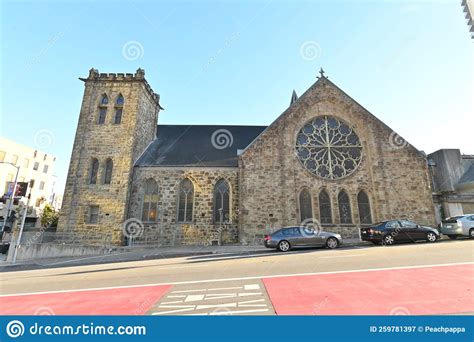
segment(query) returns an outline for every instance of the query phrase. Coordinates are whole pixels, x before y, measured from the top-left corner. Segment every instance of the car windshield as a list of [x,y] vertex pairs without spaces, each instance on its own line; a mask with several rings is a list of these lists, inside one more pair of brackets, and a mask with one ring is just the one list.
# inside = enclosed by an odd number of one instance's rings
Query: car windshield
[[465,216],[452,216],[454,217],[450,217],[446,220],[454,220],[461,219]]

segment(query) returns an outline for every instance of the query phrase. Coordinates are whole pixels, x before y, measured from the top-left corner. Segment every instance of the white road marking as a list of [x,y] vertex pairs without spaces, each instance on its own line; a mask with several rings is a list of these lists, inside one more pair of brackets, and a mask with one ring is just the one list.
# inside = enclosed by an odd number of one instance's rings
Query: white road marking
[[183,298],[187,296],[185,295],[170,295],[166,297],[170,298]]
[[207,291],[213,291],[228,290],[238,289],[242,289],[242,286],[236,286],[238,287],[233,287],[221,288],[217,288],[207,289]]
[[247,284],[249,285],[244,285],[244,290],[259,290],[260,288],[261,287],[257,284]]
[[233,303],[216,304],[212,305],[198,305],[196,306],[196,310],[214,308],[218,308],[237,307],[237,303],[235,302],[231,302]]
[[[173,291],[170,293],[179,293],[196,292],[202,292],[207,290],[205,289],[192,289],[190,290],[185,290]],[[184,297],[186,296],[181,296]]]
[[[442,267],[468,265],[474,265],[474,262],[462,262],[460,263],[432,264],[409,266],[399,266],[393,267],[351,270],[332,271],[324,272],[300,273],[295,273],[272,275],[263,275],[243,277],[211,279],[174,282],[143,284],[119,286],[95,288],[87,288],[66,290],[62,290],[38,292],[3,294],[0,297],[33,295],[59,293],[67,293],[81,291],[91,291],[143,287],[157,286],[195,284],[219,282],[254,280],[265,278],[275,278],[299,276],[306,276],[331,274],[354,273],[368,272],[407,269],[414,269],[434,267]],[[190,292],[189,291],[181,291],[183,292]]]
[[239,304],[246,304],[260,302],[264,301],[264,299],[256,299],[258,300],[243,301],[239,302]]
[[256,293],[241,293],[237,294],[240,296],[238,297],[251,296],[258,295],[262,295],[262,293],[260,292]]
[[185,302],[195,301],[199,301],[203,300],[204,296],[205,295],[188,295],[184,301]]
[[167,309],[172,308],[193,308],[196,306],[194,305],[160,305],[160,308],[169,308]]
[[167,311],[155,312],[151,314],[153,315],[160,315],[174,313],[190,311],[192,311],[195,309],[193,308],[186,308],[188,309],[184,309],[174,310]]
[[207,297],[203,300],[211,300],[220,299],[233,298],[237,297],[237,294],[226,294],[222,296],[217,296]]

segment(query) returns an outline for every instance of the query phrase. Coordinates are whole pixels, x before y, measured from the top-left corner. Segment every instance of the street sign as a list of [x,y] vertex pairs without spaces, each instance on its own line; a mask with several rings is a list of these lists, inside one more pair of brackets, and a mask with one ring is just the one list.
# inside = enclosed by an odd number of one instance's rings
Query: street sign
[[[14,197],[25,197],[26,195],[27,190],[28,186],[28,182],[17,182],[17,185]],[[7,191],[5,195],[9,196],[10,198],[13,192],[14,182],[7,182]]]

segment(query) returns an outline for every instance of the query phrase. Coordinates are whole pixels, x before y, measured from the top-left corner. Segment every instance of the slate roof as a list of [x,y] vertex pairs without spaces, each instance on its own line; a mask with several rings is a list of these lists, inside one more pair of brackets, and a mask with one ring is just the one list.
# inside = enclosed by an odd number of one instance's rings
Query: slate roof
[[148,147],[135,164],[135,166],[187,166],[238,167],[238,162],[237,150],[242,150],[250,144],[267,126],[242,126],[220,125],[157,125],[157,137]]

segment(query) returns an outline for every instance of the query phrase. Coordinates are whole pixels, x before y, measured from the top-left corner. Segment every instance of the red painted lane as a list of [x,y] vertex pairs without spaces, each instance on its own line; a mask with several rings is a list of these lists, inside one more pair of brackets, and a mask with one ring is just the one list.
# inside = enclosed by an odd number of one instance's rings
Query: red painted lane
[[16,295],[0,297],[0,315],[108,315],[141,315],[147,312],[165,293],[171,286],[145,286],[125,288],[64,292],[40,294],[28,295]]
[[474,265],[459,265],[457,266],[441,266],[421,268],[356,272],[275,278],[264,278],[263,281],[277,314],[282,315],[384,315],[397,314],[428,315],[453,313],[474,312]]

